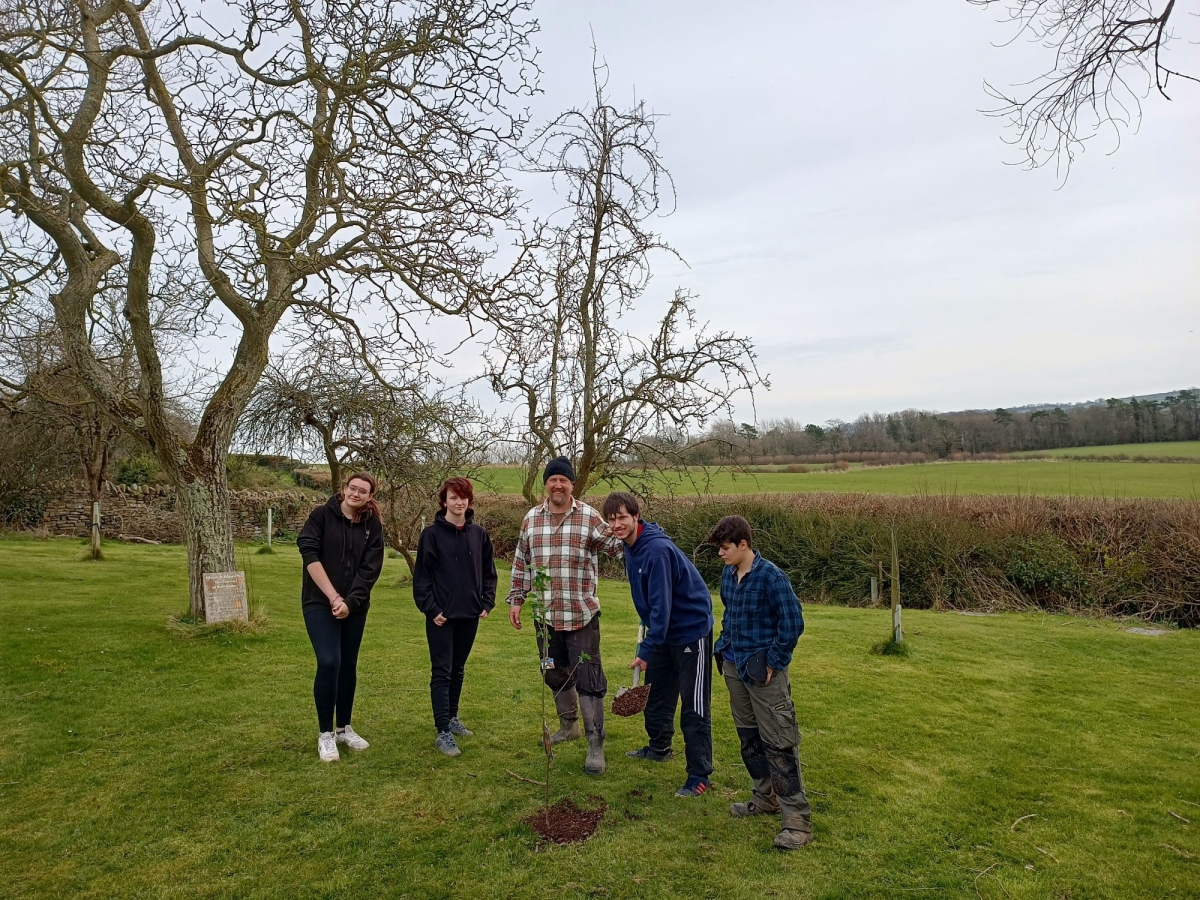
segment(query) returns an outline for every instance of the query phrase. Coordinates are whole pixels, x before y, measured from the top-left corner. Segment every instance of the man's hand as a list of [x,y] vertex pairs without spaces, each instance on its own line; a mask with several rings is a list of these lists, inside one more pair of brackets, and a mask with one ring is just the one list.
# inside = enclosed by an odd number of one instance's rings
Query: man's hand
[[333,616],[338,619],[343,619],[348,617],[350,611],[348,605],[339,597],[331,603],[331,608]]
[[635,657],[631,663],[631,668],[639,668],[644,673],[647,668],[647,663],[639,657]]
[[489,610],[483,609],[479,615],[479,619],[483,619],[488,618]]
[[521,606],[517,604],[511,604],[509,610],[509,618],[510,622],[515,629],[521,630]]
[[439,613],[433,620],[435,625],[441,626],[444,625],[447,620],[443,613]]
[[766,685],[770,683],[775,670],[774,670],[769,667],[767,669],[767,674],[766,679],[764,683]]

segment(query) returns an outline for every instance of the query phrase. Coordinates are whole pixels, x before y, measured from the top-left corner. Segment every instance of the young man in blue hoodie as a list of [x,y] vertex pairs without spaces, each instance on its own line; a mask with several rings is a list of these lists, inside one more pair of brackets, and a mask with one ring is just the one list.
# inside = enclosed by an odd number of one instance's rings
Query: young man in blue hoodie
[[647,630],[630,668],[641,668],[651,689],[643,718],[649,742],[646,747],[626,753],[630,757],[662,762],[672,759],[675,709],[682,698],[680,721],[685,746],[687,781],[675,794],[681,797],[697,797],[708,791],[712,769],[711,702],[713,631],[714,619],[711,592],[694,566],[658,525],[640,520],[640,503],[633,494],[615,491],[606,499],[602,511],[613,535],[625,542],[624,559],[635,607]]

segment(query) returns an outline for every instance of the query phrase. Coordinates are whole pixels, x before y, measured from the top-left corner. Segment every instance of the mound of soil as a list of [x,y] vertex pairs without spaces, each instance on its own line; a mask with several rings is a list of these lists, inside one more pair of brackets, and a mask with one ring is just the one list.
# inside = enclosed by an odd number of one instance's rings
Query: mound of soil
[[608,806],[601,800],[597,808],[589,810],[581,810],[569,798],[564,798],[547,809],[541,809],[523,820],[541,839],[560,844],[567,844],[584,841],[595,832]]
[[645,709],[651,685],[646,684],[626,690],[613,700],[612,711],[614,715],[626,717],[640,713]]

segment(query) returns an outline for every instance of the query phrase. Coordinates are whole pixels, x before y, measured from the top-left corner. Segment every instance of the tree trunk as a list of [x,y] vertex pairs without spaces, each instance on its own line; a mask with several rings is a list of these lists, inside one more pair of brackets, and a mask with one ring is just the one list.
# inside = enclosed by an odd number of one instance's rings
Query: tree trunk
[[230,512],[230,497],[226,472],[222,463],[218,468],[176,485],[182,515],[188,554],[190,616],[197,621],[204,621],[206,617],[203,589],[203,575],[207,573],[233,571],[235,567],[235,555],[232,522]]
[[536,505],[539,500],[536,486],[538,476],[542,467],[541,463],[536,461],[526,466],[524,480],[522,487],[522,493],[526,501],[532,505]]

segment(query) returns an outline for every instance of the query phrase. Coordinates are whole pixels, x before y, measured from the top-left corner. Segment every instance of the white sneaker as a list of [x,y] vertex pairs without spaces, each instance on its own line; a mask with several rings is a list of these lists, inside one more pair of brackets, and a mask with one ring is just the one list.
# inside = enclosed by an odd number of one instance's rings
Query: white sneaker
[[351,726],[347,725],[344,730],[336,733],[336,742],[348,745],[352,750],[361,751],[366,749],[370,746],[368,742],[356,733]]
[[320,759],[324,762],[338,761],[339,757],[334,732],[323,732],[319,734],[318,745],[318,751]]

